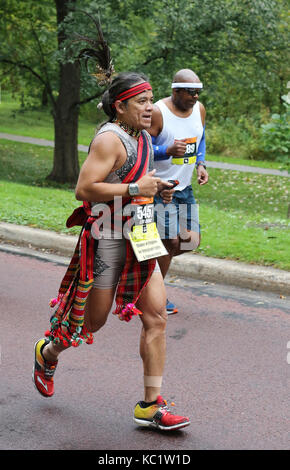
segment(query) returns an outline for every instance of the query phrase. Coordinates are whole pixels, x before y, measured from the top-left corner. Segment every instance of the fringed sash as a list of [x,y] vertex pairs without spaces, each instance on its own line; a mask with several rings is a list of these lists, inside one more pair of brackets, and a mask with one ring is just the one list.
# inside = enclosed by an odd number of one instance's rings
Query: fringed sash
[[[82,229],[76,246],[75,251],[65,275],[61,283],[57,299],[53,299],[50,303],[51,308],[59,305],[51,319],[51,329],[45,333],[53,343],[61,343],[65,346],[77,346],[83,342],[90,344],[93,342],[93,335],[85,329],[84,322],[85,304],[92,285],[94,276],[93,272],[95,252],[98,245],[98,240],[92,237],[91,230],[93,223],[99,218],[91,214],[91,203],[84,202],[82,206],[76,209],[66,222],[67,227],[81,225]],[[116,295],[116,307],[113,313],[119,316],[120,320],[130,321],[133,315],[143,314],[135,305],[143,289],[147,284],[155,267],[156,260],[152,259],[139,263],[128,240],[126,240],[126,261],[118,283]],[[142,132],[138,140],[137,159],[134,166],[121,183],[127,183],[136,181],[145,175],[148,165],[150,153],[150,149],[146,134]],[[130,202],[130,198],[122,198],[122,207]],[[111,214],[115,213],[112,200],[109,204]]]

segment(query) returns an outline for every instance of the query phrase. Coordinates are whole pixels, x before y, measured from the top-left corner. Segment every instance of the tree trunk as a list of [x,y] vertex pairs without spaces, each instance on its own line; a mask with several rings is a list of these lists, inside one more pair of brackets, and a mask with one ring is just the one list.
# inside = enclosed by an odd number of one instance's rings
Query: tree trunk
[[79,102],[80,94],[80,73],[78,64],[68,63],[60,66],[61,68],[60,74],[61,76],[59,94],[54,111],[55,144],[54,153],[54,162],[52,171],[47,178],[57,182],[75,184],[77,180],[79,172],[78,149],[78,126],[79,108],[75,103]]
[[[80,72],[79,63],[68,63],[60,64],[60,80],[58,97],[54,105],[54,109],[53,113],[54,119],[55,137],[54,160],[52,172],[47,178],[57,182],[75,184],[77,180],[79,172],[78,149],[77,150],[78,140],[78,127],[79,107],[76,103],[80,102]],[[57,16],[57,25],[62,23],[69,11],[69,7],[77,0],[55,0]],[[62,50],[66,38],[64,29],[59,27],[58,36],[58,49]]]
[[41,101],[41,106],[43,107],[47,107],[48,103],[48,96],[47,92],[46,87],[44,87],[42,92]]

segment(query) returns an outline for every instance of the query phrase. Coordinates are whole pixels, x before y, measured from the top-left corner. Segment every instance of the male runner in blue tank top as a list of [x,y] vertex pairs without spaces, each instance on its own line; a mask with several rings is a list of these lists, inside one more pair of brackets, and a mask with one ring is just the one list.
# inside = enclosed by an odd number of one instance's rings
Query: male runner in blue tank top
[[[172,85],[172,95],[158,101],[154,106],[151,128],[149,132],[152,137],[154,152],[154,166],[156,170],[156,175],[164,180],[178,180],[171,205],[166,206],[163,202],[164,193],[155,196],[155,208],[159,233],[169,254],[158,259],[163,278],[166,276],[173,256],[196,249],[200,242],[200,236],[198,210],[193,194],[191,183],[194,170],[196,167],[198,184],[203,185],[208,182],[208,175],[205,162],[205,108],[199,101],[199,95],[202,89],[202,83],[196,74],[191,69],[182,69],[175,74]],[[176,306],[167,300],[167,314],[177,313]]]

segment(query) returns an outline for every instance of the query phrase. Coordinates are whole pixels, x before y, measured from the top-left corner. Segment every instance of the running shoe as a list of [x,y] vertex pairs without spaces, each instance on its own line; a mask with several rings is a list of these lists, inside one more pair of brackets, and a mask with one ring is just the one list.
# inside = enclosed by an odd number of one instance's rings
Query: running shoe
[[33,372],[32,378],[35,386],[39,393],[45,397],[51,397],[54,393],[54,381],[53,377],[58,362],[50,362],[46,361],[42,354],[44,347],[49,344],[49,340],[45,339],[41,339],[36,342],[34,347],[35,357]]
[[170,315],[178,313],[178,309],[176,308],[174,304],[167,299],[166,304],[166,310],[168,315]]
[[161,397],[163,396],[158,396],[156,402],[153,404],[149,405],[142,401],[139,401],[136,405],[134,412],[134,422],[140,426],[156,428],[161,430],[165,430],[167,431],[180,429],[189,425],[190,425],[190,421],[188,417],[174,415],[167,406],[167,402]]

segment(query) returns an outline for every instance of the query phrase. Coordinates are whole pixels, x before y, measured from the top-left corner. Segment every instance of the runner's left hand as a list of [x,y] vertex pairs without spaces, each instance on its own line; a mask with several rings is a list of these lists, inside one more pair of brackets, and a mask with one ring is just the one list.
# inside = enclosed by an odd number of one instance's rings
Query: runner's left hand
[[197,169],[197,176],[198,184],[201,185],[207,184],[209,179],[209,176],[205,168],[201,165],[199,165]]
[[158,183],[158,191],[162,199],[164,204],[170,203],[172,200],[173,195],[175,191],[176,190],[171,187],[174,186],[170,183],[162,180],[162,181]]

